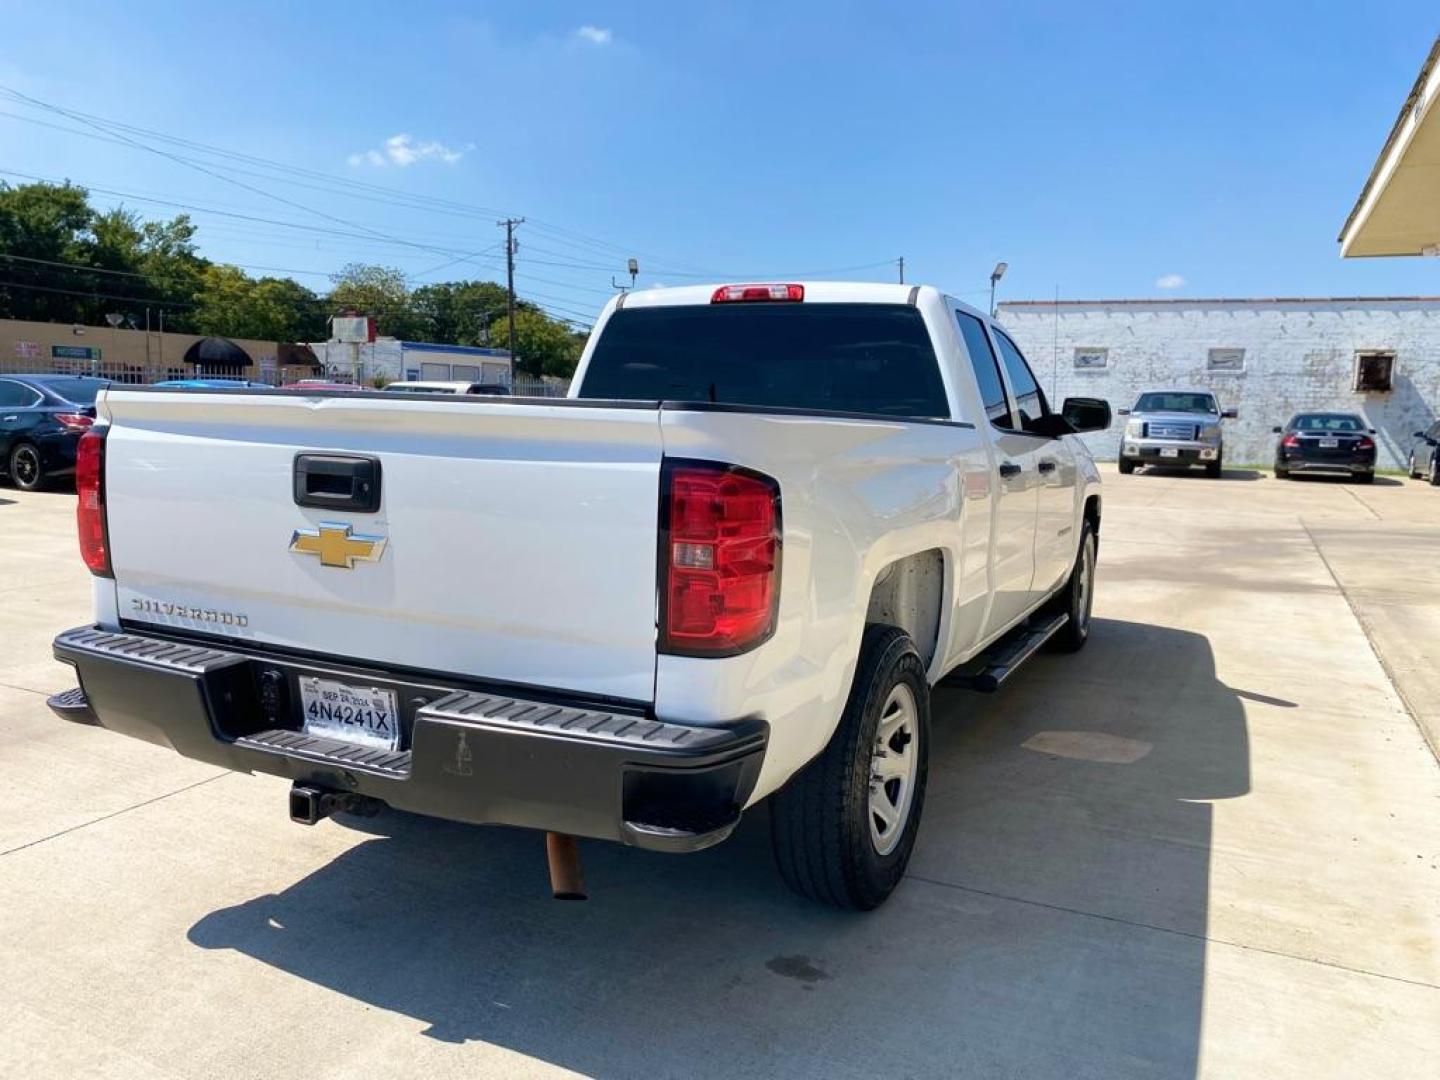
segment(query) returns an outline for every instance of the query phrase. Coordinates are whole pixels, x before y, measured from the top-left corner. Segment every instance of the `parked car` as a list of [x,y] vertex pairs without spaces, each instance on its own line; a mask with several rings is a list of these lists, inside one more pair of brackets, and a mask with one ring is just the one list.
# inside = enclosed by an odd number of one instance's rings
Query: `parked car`
[[930,757],[930,688],[939,681],[993,691],[1045,643],[1077,651],[1088,639],[1101,511],[1098,469],[1075,432],[1105,429],[1111,409],[1100,399],[1072,398],[1054,412],[1016,343],[984,314],[927,286],[814,282],[635,291],[608,303],[588,341],[568,399],[478,401],[459,411],[438,398],[398,393],[354,398],[346,410],[291,410],[251,396],[210,395],[172,404],[120,388],[102,398],[100,426],[80,448],[82,555],[96,578],[94,622],[58,637],[55,655],[77,668],[80,687],[50,701],[59,715],[145,739],[219,766],[291,777],[290,816],[310,825],[335,810],[390,806],[471,823],[503,823],[545,830],[557,895],[572,877],[575,834],[677,853],[725,840],[746,808],[771,796],[771,834],[782,876],[803,895],[846,908],[875,908],[901,880],[919,827]]
[[1359,414],[1331,412],[1304,412],[1295,415],[1284,427],[1273,427],[1273,433],[1282,436],[1277,444],[1274,465],[1274,476],[1283,479],[1301,473],[1341,474],[1350,476],[1363,483],[1373,482],[1376,459],[1375,433]]
[[273,389],[273,384],[236,378],[216,377],[212,378],[199,377],[193,378],[167,380],[155,383],[155,387],[174,389]]
[[1411,478],[1427,478],[1431,485],[1440,487],[1440,453],[1436,453],[1440,445],[1440,422],[1436,422],[1424,431],[1417,431],[1412,434],[1415,441],[1410,450],[1408,462],[1408,473]]
[[509,387],[502,383],[450,380],[452,381],[398,381],[387,384],[383,389],[392,392],[470,394],[508,396],[511,392]]
[[44,487],[50,480],[74,473],[76,450],[81,435],[94,424],[96,395],[109,380],[78,376],[37,374],[0,375],[0,469],[18,489],[30,491]]
[[1118,464],[1120,473],[1127,474],[1144,465],[1175,467],[1202,466],[1210,478],[1222,476],[1224,451],[1221,420],[1236,418],[1235,409],[1222,410],[1214,394],[1203,390],[1142,392],[1133,409],[1119,409],[1118,414],[1128,418],[1122,438]]

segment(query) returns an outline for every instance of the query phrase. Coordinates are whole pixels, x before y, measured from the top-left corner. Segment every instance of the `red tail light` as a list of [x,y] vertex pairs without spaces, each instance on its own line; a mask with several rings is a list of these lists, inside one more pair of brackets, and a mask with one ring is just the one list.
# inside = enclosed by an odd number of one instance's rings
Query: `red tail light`
[[55,413],[53,418],[66,428],[73,431],[78,430],[88,430],[94,423],[94,418],[83,414],[65,413]]
[[781,544],[779,487],[774,480],[759,474],[717,463],[670,460],[662,473],[663,498],[661,563],[663,570],[659,647],[662,652],[694,656],[726,656],[741,653],[764,642],[774,631],[778,601]]
[[1300,439],[1297,434],[1291,433],[1283,438],[1281,446],[1288,448],[1298,448],[1300,445]]
[[744,284],[723,286],[716,288],[712,295],[711,303],[766,301],[803,301],[805,293],[804,286],[800,284]]
[[105,431],[92,429],[82,435],[77,447],[75,480],[78,497],[77,522],[81,555],[91,572],[98,576],[111,577],[112,573],[108,543],[108,528],[105,504],[104,454],[105,442]]
[[1369,450],[1374,449],[1376,444],[1372,438],[1367,435],[1360,438],[1355,447],[1360,450]]

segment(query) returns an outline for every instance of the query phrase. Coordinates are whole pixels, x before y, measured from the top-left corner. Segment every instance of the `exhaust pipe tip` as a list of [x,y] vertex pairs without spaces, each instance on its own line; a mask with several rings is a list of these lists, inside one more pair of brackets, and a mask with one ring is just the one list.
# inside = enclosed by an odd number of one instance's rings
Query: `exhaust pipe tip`
[[578,845],[575,838],[570,835],[547,832],[545,837],[547,858],[553,895],[555,900],[581,901],[589,899],[583,881]]

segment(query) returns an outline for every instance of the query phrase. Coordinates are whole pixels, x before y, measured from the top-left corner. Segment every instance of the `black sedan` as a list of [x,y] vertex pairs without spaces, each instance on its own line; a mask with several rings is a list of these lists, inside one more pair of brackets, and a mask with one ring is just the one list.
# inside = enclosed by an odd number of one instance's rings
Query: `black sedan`
[[78,440],[94,422],[96,395],[109,382],[105,379],[62,375],[0,375],[0,470],[21,490],[38,490],[51,479],[73,474]]
[[1324,473],[1348,475],[1363,483],[1373,482],[1376,459],[1375,433],[1358,413],[1306,412],[1295,415],[1284,428],[1274,427],[1273,432],[1281,436],[1276,449],[1274,471],[1276,478],[1287,478],[1299,473]]

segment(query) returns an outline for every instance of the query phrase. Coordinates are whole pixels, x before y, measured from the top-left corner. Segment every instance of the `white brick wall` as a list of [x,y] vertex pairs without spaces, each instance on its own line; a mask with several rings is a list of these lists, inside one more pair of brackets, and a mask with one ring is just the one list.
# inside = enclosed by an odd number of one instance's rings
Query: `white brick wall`
[[[1265,464],[1273,459],[1275,438],[1270,428],[1286,422],[1296,411],[1321,409],[1360,412],[1377,431],[1380,467],[1403,467],[1413,433],[1431,424],[1440,408],[1440,299],[1129,301],[1000,303],[998,317],[1018,343],[1053,402],[1080,395],[1106,398],[1114,408],[1130,407],[1143,389],[1190,388],[1213,389],[1224,407],[1239,409],[1239,419],[1225,422],[1226,458],[1230,464]],[[1396,358],[1393,390],[1388,393],[1357,393],[1352,390],[1356,350],[1394,351]],[[1244,373],[1206,372],[1209,349],[1244,348]],[[1098,458],[1115,458],[1121,425],[1118,421],[1109,432],[1087,437]],[[1108,349],[1108,365],[1102,370],[1076,370],[1076,349]]]

